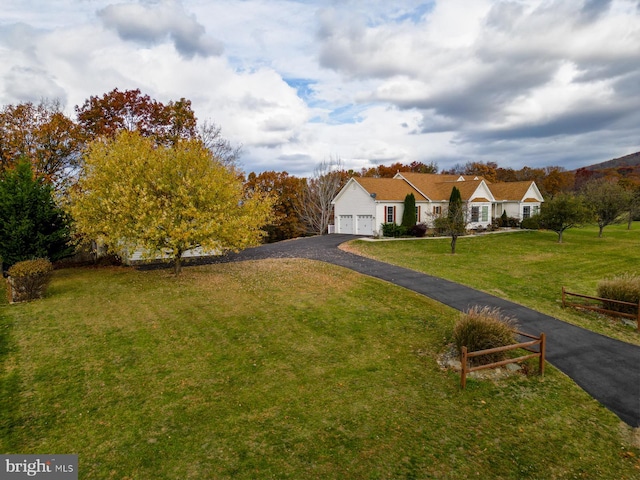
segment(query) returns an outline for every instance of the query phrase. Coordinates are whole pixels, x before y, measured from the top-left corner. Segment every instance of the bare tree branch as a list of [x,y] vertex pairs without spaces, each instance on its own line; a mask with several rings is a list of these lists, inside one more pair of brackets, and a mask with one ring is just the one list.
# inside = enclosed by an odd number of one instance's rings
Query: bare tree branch
[[327,233],[328,228],[332,215],[332,207],[331,202],[335,197],[342,186],[343,180],[342,172],[343,168],[340,158],[331,157],[329,160],[324,160],[315,168],[313,177],[306,180],[306,184],[303,191],[303,198],[300,204],[299,216],[307,229],[308,233],[321,235]]
[[237,167],[237,162],[241,153],[242,145],[233,146],[230,141],[223,137],[221,127],[214,122],[206,119],[198,128],[198,136],[207,149],[211,151],[214,156],[224,165],[228,167]]

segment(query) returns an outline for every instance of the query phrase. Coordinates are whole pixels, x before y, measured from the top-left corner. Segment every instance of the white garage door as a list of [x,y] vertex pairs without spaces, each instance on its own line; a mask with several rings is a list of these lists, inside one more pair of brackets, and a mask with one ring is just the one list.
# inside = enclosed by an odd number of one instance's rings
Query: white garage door
[[359,235],[373,235],[373,216],[369,215],[357,215],[357,224],[356,233]]
[[340,215],[339,220],[339,233],[348,234],[353,234],[353,215]]

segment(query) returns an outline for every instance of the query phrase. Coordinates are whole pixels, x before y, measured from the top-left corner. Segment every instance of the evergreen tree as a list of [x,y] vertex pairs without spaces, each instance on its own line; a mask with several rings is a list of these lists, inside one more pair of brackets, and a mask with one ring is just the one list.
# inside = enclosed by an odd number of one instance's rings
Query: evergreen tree
[[467,221],[466,209],[461,197],[460,191],[454,186],[450,196],[448,209],[447,213],[435,219],[435,225],[438,230],[451,237],[451,253],[455,255],[456,246],[458,237],[464,234],[466,229]]
[[448,216],[451,219],[455,219],[458,215],[461,210],[462,206],[462,200],[461,195],[459,189],[454,186],[451,193],[449,201]]
[[68,218],[56,204],[53,197],[53,187],[41,176],[34,175],[30,163],[23,158],[13,169],[6,170],[0,178],[0,255],[5,269],[17,262],[38,257],[45,257],[54,261],[69,255],[74,251],[69,244],[69,231]]
[[509,220],[506,211],[503,211],[502,216],[501,214],[500,226],[503,227],[508,227],[509,225]]
[[407,230],[412,229],[416,225],[417,221],[415,198],[414,193],[409,193],[405,198],[404,203],[404,208],[401,225],[407,228]]

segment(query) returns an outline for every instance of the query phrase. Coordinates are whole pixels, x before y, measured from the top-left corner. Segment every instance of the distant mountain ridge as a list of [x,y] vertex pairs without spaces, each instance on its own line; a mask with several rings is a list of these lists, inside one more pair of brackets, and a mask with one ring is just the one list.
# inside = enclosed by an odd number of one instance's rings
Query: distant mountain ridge
[[616,168],[626,166],[640,166],[640,152],[636,152],[625,156],[613,159],[600,163],[584,167],[583,168],[587,170],[603,170],[611,168]]

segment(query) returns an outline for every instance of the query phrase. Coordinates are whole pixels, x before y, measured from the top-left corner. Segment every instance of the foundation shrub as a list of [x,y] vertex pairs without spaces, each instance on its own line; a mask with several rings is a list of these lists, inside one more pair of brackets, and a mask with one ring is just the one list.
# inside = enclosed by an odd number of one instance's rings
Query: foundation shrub
[[394,223],[382,223],[382,232],[384,237],[391,237],[395,238],[407,235],[407,228],[401,225],[398,225]]
[[410,229],[411,236],[412,235],[420,238],[425,237],[427,230],[427,225],[424,223],[419,223],[415,225]]
[[521,229],[527,229],[536,230],[540,229],[540,223],[538,214],[530,217],[523,219],[520,225]]
[[[481,307],[476,306],[461,315],[454,327],[452,339],[460,354],[463,346],[466,346],[469,352],[494,348],[509,345],[516,343],[515,330],[517,325],[514,319],[503,314],[498,308]],[[482,365],[507,359],[507,352],[499,352],[472,358],[471,363],[475,365]]]

